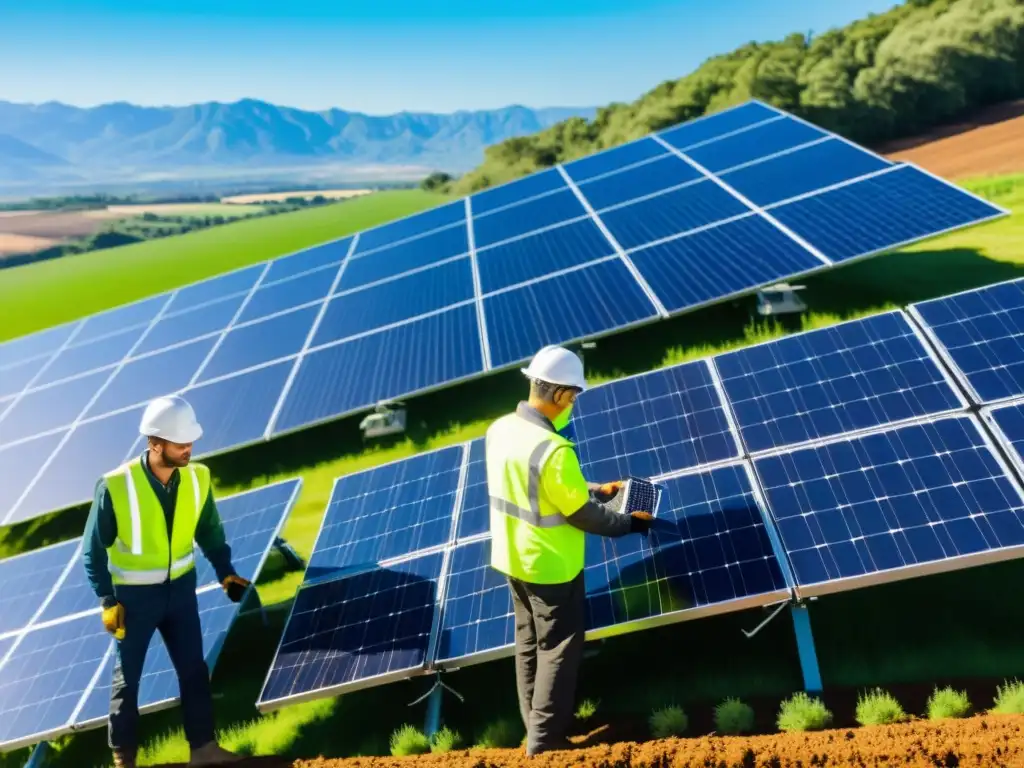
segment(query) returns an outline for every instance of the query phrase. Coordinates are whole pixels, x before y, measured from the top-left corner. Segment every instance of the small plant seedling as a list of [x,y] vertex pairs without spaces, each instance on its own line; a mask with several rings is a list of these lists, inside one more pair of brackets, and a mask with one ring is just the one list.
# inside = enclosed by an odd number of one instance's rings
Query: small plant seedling
[[460,747],[462,742],[461,735],[447,726],[442,728],[433,735],[430,745],[431,752],[440,754],[449,752]]
[[600,703],[599,701],[595,701],[592,699],[586,699],[580,703],[575,715],[576,719],[582,721],[587,721],[595,715]]
[[754,713],[751,707],[737,698],[728,698],[715,707],[714,715],[715,729],[717,733],[725,735],[737,735],[748,733],[753,730],[754,720]]
[[662,739],[684,735],[688,727],[688,718],[682,707],[672,705],[654,711],[649,718],[649,724],[653,738]]
[[832,720],[832,714],[820,699],[811,697],[805,692],[798,692],[782,703],[777,720],[777,725],[781,731],[796,731],[819,730],[830,724]]
[[966,691],[956,691],[951,687],[947,686],[941,690],[937,688],[929,698],[927,704],[927,714],[930,719],[963,718],[969,713],[971,705]]
[[856,721],[863,726],[890,724],[904,720],[906,715],[900,703],[889,693],[877,687],[876,689],[859,697],[856,709]]
[[430,741],[422,732],[411,725],[405,724],[393,733],[390,740],[390,748],[392,756],[401,757],[423,754],[430,752]]
[[518,747],[522,742],[522,737],[516,723],[509,719],[501,719],[488,725],[484,730],[478,742],[477,747],[492,749],[508,749]]
[[997,694],[994,700],[994,705],[990,712],[994,714],[1024,714],[1024,684],[1017,680],[1013,680],[1001,686],[997,686]]

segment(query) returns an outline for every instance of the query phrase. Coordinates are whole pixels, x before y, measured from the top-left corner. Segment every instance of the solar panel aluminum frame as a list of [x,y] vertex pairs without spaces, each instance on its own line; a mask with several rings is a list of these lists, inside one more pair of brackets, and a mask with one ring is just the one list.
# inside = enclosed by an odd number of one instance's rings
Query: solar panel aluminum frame
[[1013,395],[988,401],[983,398],[975,389],[964,372],[954,360],[945,344],[940,340],[932,327],[921,315],[920,306],[933,302],[940,301],[983,291],[996,285],[1018,283],[1024,285],[1024,277],[1021,277],[964,290],[909,304],[906,311],[932,346],[963,390],[974,404],[980,406],[994,406],[1018,400],[1022,395]]
[[[793,576],[793,590],[797,601],[907,580],[911,578],[936,575],[984,565],[1024,558],[1024,544],[998,550],[951,557],[922,564],[907,565],[879,572],[835,579],[801,587]],[[803,450],[895,431],[916,425],[955,420],[968,423],[980,436],[1009,483],[1024,507],[1024,488],[992,437],[984,427],[978,416],[968,412],[919,419],[896,426],[888,425],[854,434],[845,434],[810,445],[804,446]],[[777,531],[777,523],[770,506],[766,504],[772,523],[772,528]],[[793,452],[788,448],[774,452],[770,455],[780,455]],[[761,479],[754,462],[753,471],[760,485]],[[793,573],[793,567],[787,555],[786,560],[789,573]],[[785,550],[780,539],[779,546],[785,556]],[[767,499],[762,485],[762,497]]]
[[935,363],[936,367],[950,387],[960,405],[925,417],[910,417],[878,426],[852,430],[822,439],[810,439],[784,446],[750,451],[746,447],[732,403],[725,392],[716,362],[718,358],[734,352],[717,353],[708,358],[729,417],[730,424],[737,434],[743,455],[755,458],[804,448],[830,442],[837,437],[855,437],[898,426],[905,426],[925,419],[941,417],[964,412],[970,405],[946,361],[939,357],[930,341],[918,325],[910,320],[907,312],[902,309],[894,309],[820,328],[803,331],[744,347],[736,351],[743,351],[773,344],[783,340],[789,340],[844,326],[851,326],[868,319],[886,315],[901,316],[905,318],[911,331],[921,344],[929,360]]
[[999,411],[1024,405],[1024,397],[1001,401],[997,404],[983,406],[978,412],[983,424],[987,428],[1009,464],[1013,467],[1020,479],[1024,482],[1024,458],[996,420],[996,415]]

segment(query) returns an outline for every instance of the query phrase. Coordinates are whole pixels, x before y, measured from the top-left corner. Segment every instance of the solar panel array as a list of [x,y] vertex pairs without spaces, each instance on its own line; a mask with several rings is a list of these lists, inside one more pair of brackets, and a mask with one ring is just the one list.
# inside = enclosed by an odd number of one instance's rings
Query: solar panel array
[[[69,732],[104,725],[108,715],[114,643],[102,625],[98,603],[87,581],[82,560],[82,539],[75,539],[0,561],[0,578],[5,586],[0,622],[0,752],[54,738]],[[237,573],[250,580],[255,580],[296,499],[302,480],[292,479],[216,500]],[[239,608],[224,595],[211,566],[201,556],[197,562],[197,592],[205,658],[211,671]],[[177,675],[158,631],[150,643],[140,684],[138,704],[142,713],[172,706],[178,699]]]
[[197,448],[204,455],[241,446],[368,408],[381,400],[407,396],[515,365],[546,344],[591,338],[737,296],[781,279],[829,268],[941,232],[995,218],[1008,213],[911,165],[891,162],[764,103],[752,101],[367,231],[243,269],[0,345],[0,524],[9,524],[88,500],[93,476],[137,450],[136,425],[146,400],[174,389],[195,405],[206,431]]

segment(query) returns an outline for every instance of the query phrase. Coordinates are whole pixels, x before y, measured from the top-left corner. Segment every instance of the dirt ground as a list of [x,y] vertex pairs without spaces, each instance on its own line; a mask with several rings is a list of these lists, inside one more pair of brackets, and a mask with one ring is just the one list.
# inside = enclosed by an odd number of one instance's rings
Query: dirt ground
[[910,162],[947,179],[954,180],[971,177],[1024,172],[1024,99],[994,106],[980,112],[970,120],[941,128],[924,135],[874,148],[891,160]]
[[59,239],[46,238],[28,235],[10,234],[0,232],[0,257],[10,254],[28,253],[38,251],[59,243]]

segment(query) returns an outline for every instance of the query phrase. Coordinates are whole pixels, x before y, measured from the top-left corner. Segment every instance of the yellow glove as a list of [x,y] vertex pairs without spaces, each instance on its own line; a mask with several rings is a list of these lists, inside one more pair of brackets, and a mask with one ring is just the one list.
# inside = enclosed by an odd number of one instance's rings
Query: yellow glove
[[103,609],[102,616],[102,621],[106,630],[114,636],[118,640],[123,640],[125,635],[125,613],[123,605],[118,603],[111,607]]
[[598,487],[598,493],[605,498],[612,498],[623,486],[623,481],[615,481],[602,484]]
[[237,603],[241,600],[250,584],[248,580],[237,575],[230,575],[223,580],[222,586],[226,594],[232,602]]

